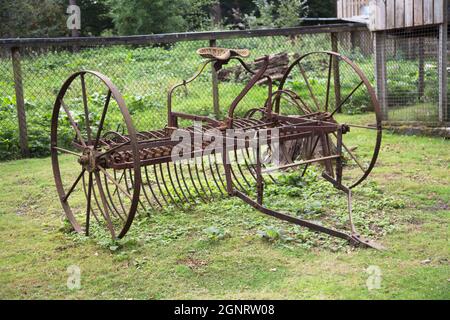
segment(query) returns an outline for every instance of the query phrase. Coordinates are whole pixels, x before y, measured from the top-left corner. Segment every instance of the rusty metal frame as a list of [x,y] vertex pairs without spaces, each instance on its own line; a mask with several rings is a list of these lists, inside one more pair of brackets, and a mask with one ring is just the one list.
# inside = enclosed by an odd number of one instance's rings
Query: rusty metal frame
[[[183,203],[195,203],[195,198],[207,201],[214,197],[214,188],[231,196],[236,196],[264,214],[340,238],[347,240],[352,244],[378,248],[382,247],[360,236],[354,228],[351,217],[351,190],[367,178],[376,163],[381,143],[381,112],[374,90],[361,70],[345,56],[331,51],[309,52],[293,62],[284,75],[277,90],[273,91],[271,78],[265,75],[269,62],[268,55],[261,58],[262,66],[254,72],[240,57],[231,57],[225,60],[208,59],[193,76],[170,88],[167,98],[168,111],[167,118],[168,127],[158,130],[136,132],[124,101],[118,90],[106,76],[94,71],[81,71],[70,76],[63,85],[56,99],[52,116],[51,139],[52,161],[56,187],[64,210],[75,231],[88,233],[91,215],[98,221],[103,217],[113,238],[122,238],[129,230],[139,206],[145,207],[144,200],[153,208],[173,204],[179,206]],[[265,179],[274,179],[269,172],[305,166],[303,173],[311,163],[324,163],[323,177],[348,196],[351,234],[322,226],[315,223],[272,210],[264,206],[264,189]],[[252,77],[230,105],[225,119],[221,121],[208,117],[173,111],[173,95],[176,90],[196,80],[210,63],[217,70],[232,59],[237,60]],[[205,123],[204,130],[218,129],[224,142],[223,148],[208,155],[209,165],[205,166],[204,161],[184,166],[173,162],[170,151],[180,142],[171,140],[173,130],[181,129],[191,136],[196,134],[195,126],[180,128],[178,124],[180,118]],[[348,187],[342,184],[343,166],[343,149],[351,154],[342,139],[353,127],[376,130],[377,134],[373,153],[370,163],[361,176]],[[301,139],[308,139],[310,146],[310,158],[273,168],[266,168],[261,160],[260,133],[264,130],[279,130],[279,143]],[[362,84],[367,89],[375,111],[376,127],[368,127],[338,123],[332,117]],[[348,63],[361,80],[360,84],[332,112],[328,110],[332,66],[335,59]],[[320,110],[301,64],[304,58],[315,54],[327,55],[329,59],[328,79],[325,110]],[[87,75],[99,78],[107,88],[108,92],[95,140],[90,124],[85,80]],[[78,77],[81,83],[87,139],[81,132],[64,100],[67,90]],[[267,98],[263,107],[250,110],[244,118],[235,117],[235,110],[246,95],[262,78],[267,78]],[[284,86],[293,68],[299,68],[314,99],[316,110],[309,106],[294,92]],[[76,156],[81,167],[81,172],[66,193],[63,183],[59,163],[60,153]],[[116,131],[101,133],[111,99],[115,100],[121,112],[126,134]],[[71,194],[81,180],[86,198],[86,219],[84,229],[69,204]],[[226,130],[238,128],[257,137],[256,164],[250,164],[249,140],[239,142],[235,137],[231,146],[227,143]],[[65,113],[74,132],[72,147],[75,151],[66,149],[58,145],[58,121],[61,110]],[[304,114],[297,116],[285,116],[280,113],[280,103],[283,98],[291,101]],[[243,170],[249,172],[256,185],[256,200],[245,193],[245,185],[252,185]],[[203,158],[207,143],[202,142],[200,150],[192,144],[188,158]],[[236,158],[239,151],[244,158],[245,164],[233,165],[227,161],[231,152]],[[336,153],[332,154],[329,141],[330,134],[336,138]],[[314,151],[320,141],[323,155],[314,158]],[[216,160],[218,155],[224,162],[220,165],[210,160],[212,156]],[[148,167],[152,167],[154,179],[150,179]],[[94,200],[100,214],[94,212],[92,200]],[[256,113],[261,114],[261,119],[253,118]],[[113,217],[122,223],[113,223]],[[119,203],[112,201],[115,196]]]

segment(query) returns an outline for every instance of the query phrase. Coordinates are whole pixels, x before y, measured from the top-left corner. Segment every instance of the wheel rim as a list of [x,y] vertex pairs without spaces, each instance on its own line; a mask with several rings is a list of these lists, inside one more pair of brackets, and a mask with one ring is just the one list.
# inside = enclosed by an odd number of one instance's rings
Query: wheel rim
[[[88,234],[90,226],[95,222],[107,228],[113,238],[122,238],[130,227],[138,207],[141,182],[140,167],[139,161],[133,161],[132,167],[120,171],[109,167],[106,158],[111,146],[125,142],[119,139],[125,139],[132,156],[138,154],[137,136],[123,98],[118,90],[106,76],[92,71],[81,71],[70,76],[61,88],[54,105],[51,132],[51,150],[54,178],[59,197],[66,216],[76,232]],[[117,130],[111,129],[117,125]]]
[[[280,83],[279,90],[284,92],[274,100],[274,113],[304,115],[316,119],[322,119],[325,123],[329,122],[346,124],[350,131],[343,135],[343,149],[345,161],[343,173],[343,182],[351,188],[355,187],[365,180],[372,170],[377,160],[381,142],[382,131],[380,107],[375,92],[368,79],[359,67],[348,58],[337,53],[328,51],[308,53],[296,59],[286,71]],[[349,116],[344,113],[354,112],[353,108],[363,111],[372,110],[369,112],[354,116]],[[336,145],[336,135],[330,134],[325,138],[330,141],[330,145]],[[312,153],[317,151],[317,142],[313,140],[312,147]],[[339,83],[342,90],[336,90]],[[336,92],[340,92],[340,99]],[[343,115],[338,111],[344,111]],[[336,161],[332,161],[334,167]]]

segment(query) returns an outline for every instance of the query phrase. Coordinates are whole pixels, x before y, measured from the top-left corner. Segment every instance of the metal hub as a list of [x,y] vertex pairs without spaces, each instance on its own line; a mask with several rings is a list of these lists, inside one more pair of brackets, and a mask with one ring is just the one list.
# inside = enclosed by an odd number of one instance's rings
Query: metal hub
[[90,172],[94,172],[97,166],[96,156],[97,154],[96,150],[93,149],[93,147],[86,147],[83,152],[82,156],[78,159],[79,164],[87,171]]

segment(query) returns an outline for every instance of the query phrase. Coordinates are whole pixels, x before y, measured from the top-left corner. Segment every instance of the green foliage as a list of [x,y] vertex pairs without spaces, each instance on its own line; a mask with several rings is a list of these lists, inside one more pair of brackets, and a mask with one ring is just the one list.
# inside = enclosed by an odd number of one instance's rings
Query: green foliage
[[308,17],[317,18],[332,18],[336,17],[336,1],[334,0],[319,0],[321,1],[313,0],[308,0],[307,3],[309,9],[308,12]]
[[[221,199],[197,206],[188,211],[171,208],[162,212],[151,210],[149,218],[138,215],[126,237],[113,243],[108,232],[96,230],[96,223],[91,224],[92,237],[76,235],[62,217],[63,213],[55,192],[50,159],[30,159],[0,163],[0,272],[1,297],[5,299],[119,299],[227,299],[238,296],[252,299],[448,299],[448,229],[450,217],[448,213],[449,175],[444,174],[450,159],[448,139],[395,135],[387,133],[383,136],[383,147],[378,164],[367,183],[354,189],[355,220],[362,233],[382,243],[388,250],[381,251],[351,247],[345,242],[286,223],[260,213],[236,198]],[[320,199],[325,212],[318,217],[328,226],[345,222],[345,197],[340,191],[336,197],[320,184],[329,197],[322,195]],[[379,266],[383,272],[382,289],[367,290],[366,283],[368,275],[364,272],[370,264]],[[67,285],[67,266],[78,265],[82,271],[81,290],[68,290]],[[302,197],[286,197],[282,194],[263,200],[270,206],[280,196],[284,210],[293,213]],[[211,226],[228,231],[233,237],[219,241],[204,241],[204,230]],[[70,155],[62,165],[64,170],[72,170],[77,167]],[[301,179],[292,177],[287,184],[297,185]],[[316,220],[315,215],[305,215],[305,219]],[[344,116],[348,120],[363,116]],[[261,238],[263,232],[269,236]]]
[[229,237],[230,237],[230,233],[226,230],[213,226],[204,229],[204,233],[205,233],[209,241],[217,241],[225,239]]
[[278,228],[273,226],[267,226],[262,230],[258,230],[257,233],[262,239],[272,243],[281,242],[288,242],[293,240],[291,237],[287,236],[282,228]]
[[306,16],[308,11],[307,0],[279,0],[279,5],[277,11],[277,17],[274,24],[278,27],[294,27],[300,25],[300,19]]
[[77,3],[81,10],[81,36],[99,36],[103,33],[108,30],[112,30],[114,26],[111,16],[109,15],[109,11],[108,0],[78,0]]
[[61,36],[67,34],[66,17],[65,13],[66,1],[60,0],[43,0],[38,2],[31,0],[12,1],[8,0],[0,0],[0,38],[21,37],[50,37]]
[[258,11],[253,13],[244,15],[244,21],[248,27],[253,29],[257,28],[284,27],[292,27],[300,25],[300,19],[306,16],[308,8],[305,0],[281,0],[277,1],[263,0],[255,0],[254,3]]
[[181,32],[203,27],[206,22],[207,24],[208,17],[205,10],[213,1],[209,0],[196,1],[192,0],[183,0],[179,1],[163,0],[112,0],[108,2],[111,9],[111,13],[117,32],[122,35],[150,34],[159,33]]

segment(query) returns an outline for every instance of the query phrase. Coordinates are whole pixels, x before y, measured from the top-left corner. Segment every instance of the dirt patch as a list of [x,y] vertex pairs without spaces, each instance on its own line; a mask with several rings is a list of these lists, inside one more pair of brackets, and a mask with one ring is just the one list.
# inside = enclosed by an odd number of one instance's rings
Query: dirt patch
[[198,259],[192,257],[188,257],[184,259],[182,259],[177,261],[178,264],[182,264],[187,266],[188,267],[193,270],[202,268],[203,267],[208,265],[208,263],[206,260]]

